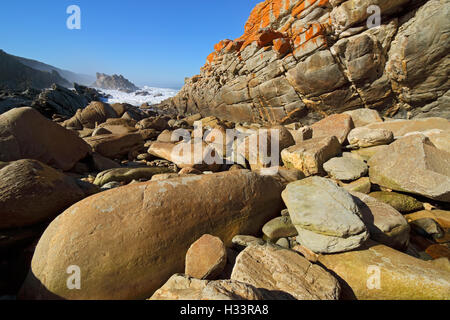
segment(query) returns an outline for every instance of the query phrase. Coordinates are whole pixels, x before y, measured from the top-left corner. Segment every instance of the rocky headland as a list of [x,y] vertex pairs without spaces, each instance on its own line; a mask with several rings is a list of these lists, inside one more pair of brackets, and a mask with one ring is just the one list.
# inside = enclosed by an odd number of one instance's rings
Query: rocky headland
[[134,92],[140,89],[122,75],[114,75],[110,76],[102,73],[97,73],[96,75],[97,79],[91,86],[96,88],[113,90],[117,90],[125,92]]

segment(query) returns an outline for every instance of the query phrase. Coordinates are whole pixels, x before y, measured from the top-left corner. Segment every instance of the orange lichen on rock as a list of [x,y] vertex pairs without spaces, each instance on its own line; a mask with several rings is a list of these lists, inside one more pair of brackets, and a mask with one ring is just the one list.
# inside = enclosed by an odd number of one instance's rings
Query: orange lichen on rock
[[279,38],[281,39],[275,39],[273,42],[273,49],[279,56],[283,56],[288,53],[291,52],[292,48],[289,40],[284,38]]
[[217,56],[217,54],[215,51],[213,52],[209,55],[208,54],[207,60],[207,64],[211,65],[214,60]]
[[224,39],[226,40],[223,40],[218,43],[214,46],[214,50],[217,52],[221,51],[224,48],[233,41],[229,39]]
[[[243,50],[251,44],[257,42],[258,46],[262,48],[274,44],[273,49],[279,54],[284,54],[292,51],[292,44],[297,48],[309,41],[325,33],[326,28],[320,24],[316,23],[304,28],[297,28],[297,30],[293,30],[292,25],[306,10],[310,11],[315,7],[322,7],[329,6],[329,0],[305,0],[301,1],[281,0],[267,0],[256,5],[245,25],[244,34],[234,41],[228,40],[223,40],[214,46],[215,54],[210,55],[207,60],[210,65],[220,52],[224,51],[228,53]],[[276,46],[274,40],[286,38],[291,41],[276,41]],[[281,19],[287,19],[282,26],[278,25]]]

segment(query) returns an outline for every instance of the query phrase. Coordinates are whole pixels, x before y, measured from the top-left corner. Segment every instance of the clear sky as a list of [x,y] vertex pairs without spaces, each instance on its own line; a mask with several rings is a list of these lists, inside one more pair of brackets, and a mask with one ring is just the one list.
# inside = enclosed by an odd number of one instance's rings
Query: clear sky
[[[136,84],[178,88],[182,86],[185,77],[198,74],[200,67],[204,65],[207,55],[213,51],[214,44],[225,38],[233,39],[242,35],[245,23],[253,7],[263,0],[75,0],[16,0],[0,2],[0,48],[11,54],[41,61],[65,69],[80,73],[93,74],[97,72],[122,74]],[[69,16],[66,12],[69,5],[78,5],[81,10],[81,30],[69,30],[65,24]]]

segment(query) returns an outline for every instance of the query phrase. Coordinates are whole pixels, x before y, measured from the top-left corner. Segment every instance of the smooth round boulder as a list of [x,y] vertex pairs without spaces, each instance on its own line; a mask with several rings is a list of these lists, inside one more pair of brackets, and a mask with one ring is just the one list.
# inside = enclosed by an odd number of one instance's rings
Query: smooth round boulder
[[84,193],[78,186],[74,179],[36,160],[18,160],[0,168],[0,229],[3,229],[28,226],[51,219],[73,204],[79,201],[84,197]]
[[41,115],[37,110],[27,107],[22,108],[17,108],[0,115],[0,161],[4,161],[8,162],[23,159],[35,159],[49,165],[66,171],[72,169],[75,164],[86,156],[90,151],[90,147],[75,133],[66,129]]
[[[134,184],[104,192],[90,197],[76,204],[57,217],[46,230],[38,243],[33,258],[30,272],[21,290],[20,298],[29,299],[147,299],[174,274],[183,272],[186,252],[191,244],[204,234],[213,234],[221,238],[226,246],[231,245],[232,238],[239,234],[256,234],[266,222],[277,216],[282,207],[281,193],[282,185],[271,176],[262,176],[246,170],[178,178],[168,180]],[[70,290],[67,286],[68,275],[67,271],[70,266],[78,266],[81,273],[80,283],[82,290]]]

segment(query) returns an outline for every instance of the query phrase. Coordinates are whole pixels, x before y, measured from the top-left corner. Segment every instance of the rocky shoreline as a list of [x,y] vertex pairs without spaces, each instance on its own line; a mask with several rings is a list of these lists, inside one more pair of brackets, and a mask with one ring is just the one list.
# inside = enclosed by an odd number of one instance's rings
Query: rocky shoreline
[[[198,75],[188,79],[178,95],[157,105],[134,106],[126,103],[108,103],[96,89],[75,85],[73,91],[56,85],[44,90],[0,91],[0,299],[69,300],[450,300],[450,115],[448,69],[450,1],[266,0],[255,7],[246,25],[243,37],[219,42]],[[123,77],[98,74],[99,84],[127,91],[138,89]],[[382,23],[375,28],[367,25],[369,3],[379,6]]]

